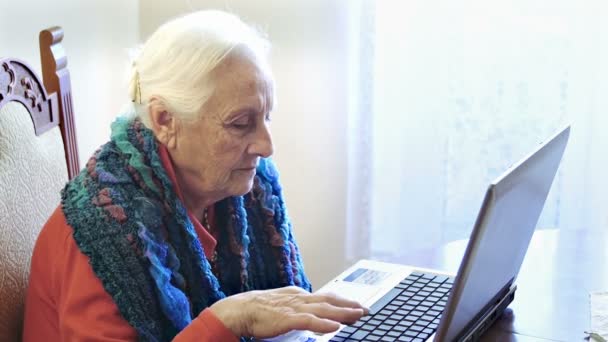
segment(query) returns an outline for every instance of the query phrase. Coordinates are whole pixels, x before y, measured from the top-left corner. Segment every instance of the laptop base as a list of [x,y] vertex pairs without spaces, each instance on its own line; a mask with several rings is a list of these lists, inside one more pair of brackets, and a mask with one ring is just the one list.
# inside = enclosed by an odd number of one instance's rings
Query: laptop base
[[458,339],[459,342],[469,342],[478,341],[488,328],[492,326],[497,319],[501,317],[501,316],[508,306],[514,299],[515,293],[517,286],[512,286],[508,293],[485,314],[481,319],[476,321],[472,326],[463,333],[461,338]]

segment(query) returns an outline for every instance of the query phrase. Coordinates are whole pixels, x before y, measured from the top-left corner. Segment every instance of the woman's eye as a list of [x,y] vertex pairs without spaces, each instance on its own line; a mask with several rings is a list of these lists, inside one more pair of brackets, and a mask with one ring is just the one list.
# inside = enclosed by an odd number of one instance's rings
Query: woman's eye
[[235,128],[239,129],[243,129],[248,128],[250,124],[249,121],[250,120],[239,120],[232,122],[230,125]]

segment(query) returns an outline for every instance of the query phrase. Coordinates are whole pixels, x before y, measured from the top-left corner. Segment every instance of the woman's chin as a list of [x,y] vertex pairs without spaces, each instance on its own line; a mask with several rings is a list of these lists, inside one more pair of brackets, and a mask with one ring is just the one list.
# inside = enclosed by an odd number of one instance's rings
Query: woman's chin
[[241,196],[246,194],[250,192],[253,186],[255,175],[255,169],[250,171],[249,170],[245,171],[239,170],[233,173],[231,178],[232,184],[231,188],[231,192],[233,196]]
[[241,196],[246,194],[250,192],[253,186],[253,178],[248,181],[244,182],[241,182],[233,187],[232,195],[235,196]]

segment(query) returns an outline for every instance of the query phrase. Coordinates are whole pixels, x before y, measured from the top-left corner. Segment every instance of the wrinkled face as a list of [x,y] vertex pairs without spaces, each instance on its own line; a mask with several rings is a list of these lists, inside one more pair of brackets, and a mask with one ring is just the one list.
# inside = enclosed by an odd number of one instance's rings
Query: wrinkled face
[[251,54],[244,52],[233,52],[212,72],[215,88],[214,93],[203,107],[200,118],[193,122],[181,122],[178,127],[174,148],[169,149],[178,179],[184,193],[203,195],[217,200],[230,196],[243,195],[251,190],[256,167],[261,157],[268,157],[274,152],[269,127],[269,117],[273,104],[273,82],[269,71],[258,66]]

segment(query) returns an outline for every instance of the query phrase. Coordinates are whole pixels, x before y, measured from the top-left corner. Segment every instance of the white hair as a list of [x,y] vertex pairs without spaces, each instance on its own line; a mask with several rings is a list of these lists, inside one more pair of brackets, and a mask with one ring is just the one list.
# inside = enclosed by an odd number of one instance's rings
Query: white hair
[[212,94],[214,89],[211,73],[234,48],[245,48],[251,51],[259,63],[267,63],[267,56],[270,45],[267,39],[257,30],[243,22],[235,15],[216,10],[207,10],[192,13],[172,20],[164,24],[155,31],[141,48],[138,54],[134,59],[129,89],[130,97],[133,102],[134,111],[133,115],[139,117],[146,126],[150,127],[148,111],[151,98],[156,98],[170,112],[178,118],[184,120],[196,119],[203,106]]

